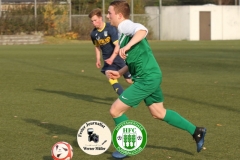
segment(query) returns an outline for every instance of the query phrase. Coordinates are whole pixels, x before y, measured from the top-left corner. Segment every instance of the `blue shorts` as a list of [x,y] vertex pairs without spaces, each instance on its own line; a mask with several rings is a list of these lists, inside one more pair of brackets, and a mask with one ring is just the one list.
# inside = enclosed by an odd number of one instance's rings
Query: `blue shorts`
[[[105,74],[105,71],[108,70],[112,70],[117,71],[124,67],[126,65],[124,61],[124,63],[114,63],[111,65],[108,64],[104,62],[104,65],[102,69],[101,70],[102,73]],[[128,72],[127,72],[122,76],[126,79],[130,79],[131,78],[131,74]]]

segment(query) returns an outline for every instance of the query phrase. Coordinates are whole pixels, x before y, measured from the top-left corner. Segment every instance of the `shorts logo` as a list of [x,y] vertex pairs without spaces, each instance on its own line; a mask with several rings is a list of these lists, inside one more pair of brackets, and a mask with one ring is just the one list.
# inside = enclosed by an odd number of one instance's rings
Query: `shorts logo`
[[123,96],[122,97],[122,98],[128,100],[128,99]]
[[111,132],[107,125],[102,122],[98,121],[89,121],[85,123],[80,127],[80,128],[77,135],[77,141],[80,148],[86,153],[90,155],[98,155],[104,153],[108,149],[111,144]]
[[130,156],[135,155],[141,152],[145,147],[147,143],[147,133],[144,127],[138,122],[130,120],[127,120],[117,125],[114,130],[112,139],[114,147],[122,154]]

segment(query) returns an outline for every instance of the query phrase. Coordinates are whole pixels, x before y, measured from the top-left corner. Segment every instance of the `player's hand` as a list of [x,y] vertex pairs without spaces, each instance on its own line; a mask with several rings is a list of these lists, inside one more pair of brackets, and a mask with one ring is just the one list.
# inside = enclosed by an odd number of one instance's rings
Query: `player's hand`
[[96,62],[96,67],[99,68],[101,67],[101,62],[99,61]]
[[110,65],[112,65],[113,61],[113,59],[111,57],[107,59],[106,58],[105,62]]
[[116,79],[121,77],[121,76],[118,71],[109,70],[108,69],[105,73],[108,78],[111,79]]
[[122,59],[126,59],[127,57],[127,51],[131,48],[127,46],[129,45],[127,45],[125,46],[119,50],[119,54]]

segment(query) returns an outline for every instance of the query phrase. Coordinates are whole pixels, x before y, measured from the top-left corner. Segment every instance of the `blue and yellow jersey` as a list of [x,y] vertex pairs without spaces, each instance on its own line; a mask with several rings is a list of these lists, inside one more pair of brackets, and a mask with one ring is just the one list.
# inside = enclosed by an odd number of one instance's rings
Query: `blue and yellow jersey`
[[[105,60],[111,57],[112,54],[114,50],[115,46],[113,43],[118,42],[118,32],[116,28],[112,26],[108,23],[105,23],[104,27],[101,30],[94,28],[92,32],[91,33],[91,39],[93,43],[95,46],[99,46],[101,48],[103,59]],[[121,57],[119,55],[115,58],[114,62],[122,61]]]

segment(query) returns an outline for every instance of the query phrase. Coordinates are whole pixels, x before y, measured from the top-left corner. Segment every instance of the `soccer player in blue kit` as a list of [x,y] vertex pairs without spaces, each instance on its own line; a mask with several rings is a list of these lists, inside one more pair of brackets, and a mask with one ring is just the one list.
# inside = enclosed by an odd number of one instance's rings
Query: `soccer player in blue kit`
[[[114,70],[118,71],[126,65],[124,60],[118,55],[119,49],[120,49],[118,41],[118,32],[116,28],[112,26],[108,23],[106,23],[103,21],[101,9],[97,8],[91,11],[88,16],[91,20],[92,23],[95,28],[92,31],[90,35],[91,35],[91,39],[94,45],[95,45],[96,61],[96,67],[99,68],[101,67],[101,51],[102,53],[102,57],[104,61],[104,64],[101,70],[101,71],[104,75],[106,70]],[[117,79],[108,79],[113,88],[117,93],[119,96],[123,91],[123,87],[119,84]],[[128,72],[123,75],[123,76],[127,82],[131,84],[132,82],[131,78],[131,74]]]

